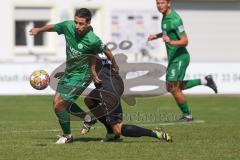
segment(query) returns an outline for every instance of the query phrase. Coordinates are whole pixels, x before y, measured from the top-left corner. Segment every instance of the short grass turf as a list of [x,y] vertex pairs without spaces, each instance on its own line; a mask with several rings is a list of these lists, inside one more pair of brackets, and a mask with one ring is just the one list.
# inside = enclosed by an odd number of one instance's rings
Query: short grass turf
[[[104,137],[106,132],[103,126],[99,123],[86,135],[79,135],[79,129],[82,125],[80,121],[74,121],[71,123],[72,131],[75,141],[71,144],[59,145],[54,144],[57,139],[55,136],[61,133],[58,123],[52,108],[52,96],[4,96],[0,98],[0,160],[7,160],[76,160],[84,159],[89,160],[111,160],[115,159],[120,160],[128,159],[137,160],[141,159],[162,160],[240,160],[240,96],[187,96],[193,115],[196,121],[188,124],[180,123],[170,123],[180,116],[180,112],[171,96],[165,96],[150,98],[138,98],[136,106],[132,107],[128,106],[124,101],[123,104],[125,123],[132,124],[136,124],[151,129],[161,126],[172,135],[174,139],[173,143],[162,142],[156,139],[146,137],[138,138],[131,138],[121,137],[121,141],[103,143],[99,141]],[[83,107],[81,99],[77,103]]]

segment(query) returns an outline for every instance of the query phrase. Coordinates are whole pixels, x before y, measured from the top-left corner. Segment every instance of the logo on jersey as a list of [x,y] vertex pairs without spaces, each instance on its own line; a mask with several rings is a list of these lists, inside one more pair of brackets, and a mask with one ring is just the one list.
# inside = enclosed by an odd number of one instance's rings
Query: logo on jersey
[[165,24],[163,24],[163,28],[166,29],[167,27],[167,25]]
[[82,49],[83,48],[83,44],[79,43],[78,46],[79,49]]
[[184,26],[182,25],[177,27],[179,28],[178,29],[180,33],[185,31]]
[[74,57],[78,56],[82,54],[83,53],[79,51],[70,46],[68,47],[67,48],[67,52],[73,57]]
[[163,24],[163,34],[166,35],[167,35],[167,30],[166,32],[167,26],[167,24]]
[[174,69],[171,70],[171,75],[169,76],[174,77],[176,76],[176,70]]

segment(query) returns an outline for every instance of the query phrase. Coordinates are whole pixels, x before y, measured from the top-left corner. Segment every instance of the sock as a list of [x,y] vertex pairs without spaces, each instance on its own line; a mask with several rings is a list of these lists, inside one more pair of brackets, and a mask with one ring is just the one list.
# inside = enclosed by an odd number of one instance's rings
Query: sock
[[204,78],[203,78],[200,80],[202,85],[207,85],[207,80]]
[[106,121],[106,116],[104,116],[98,119],[103,125],[104,125],[106,129],[108,134],[110,134],[114,133],[112,129],[111,125],[109,125]]
[[69,113],[65,110],[59,110],[55,109],[55,114],[57,115],[59,122],[65,136],[66,135],[71,134],[70,125],[70,117]]
[[139,137],[144,136],[153,137],[157,138],[157,137],[156,133],[151,130],[143,128],[133,125],[131,125],[123,124],[122,126],[121,133],[123,136],[130,137]]
[[183,90],[191,88],[202,84],[200,79],[193,79],[195,80],[191,80],[183,81],[182,90],[183,88]]
[[67,111],[71,114],[75,116],[82,118],[80,119],[84,119],[84,118],[86,114],[76,103],[72,103],[68,108]]
[[180,109],[184,115],[190,115],[191,114],[187,103],[186,100],[184,103],[180,104],[178,104],[178,105]]

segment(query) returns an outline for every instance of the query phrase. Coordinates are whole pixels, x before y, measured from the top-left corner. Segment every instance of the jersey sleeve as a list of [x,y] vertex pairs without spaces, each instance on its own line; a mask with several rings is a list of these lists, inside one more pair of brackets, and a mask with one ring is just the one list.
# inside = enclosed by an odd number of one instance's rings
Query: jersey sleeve
[[174,29],[176,33],[179,37],[183,35],[187,35],[186,34],[183,23],[181,19],[179,19],[175,21],[173,25],[174,27]]
[[98,51],[98,53],[102,53],[101,54],[103,53],[106,46],[104,43],[101,43],[101,45]]
[[90,54],[94,54],[95,55],[99,53],[103,52],[104,48],[105,45],[104,45],[100,39],[97,40],[93,43],[91,47],[91,51]]
[[67,21],[62,22],[58,23],[53,26],[53,30],[56,32],[60,35],[60,34],[64,34],[64,29],[66,25]]

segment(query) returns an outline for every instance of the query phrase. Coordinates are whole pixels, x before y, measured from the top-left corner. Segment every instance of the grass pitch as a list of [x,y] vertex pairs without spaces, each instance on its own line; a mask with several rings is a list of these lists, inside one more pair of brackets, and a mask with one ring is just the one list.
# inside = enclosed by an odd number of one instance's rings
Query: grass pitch
[[[195,119],[194,123],[185,124],[177,123],[169,123],[164,121],[174,121],[180,113],[172,97],[166,96],[151,98],[144,98],[138,99],[136,107],[130,107],[123,103],[124,115],[126,123],[135,124],[151,129],[161,126],[173,136],[175,142],[171,143],[162,142],[155,139],[146,137],[140,138],[130,138],[122,137],[120,142],[115,142],[101,143],[100,139],[105,136],[105,130],[99,122],[90,133],[84,136],[80,135],[78,130],[81,126],[81,122],[75,121],[71,122],[72,132],[75,140],[73,144],[59,145],[54,144],[57,139],[56,135],[61,134],[58,123],[52,108],[52,96],[6,96],[0,98],[0,159],[3,160],[66,160],[77,160],[81,159],[94,160],[101,159],[110,160],[115,159],[119,160],[128,159],[137,160],[142,159],[161,160],[240,160],[240,96],[188,96],[188,101]],[[82,105],[82,101],[78,101],[78,104]]]

